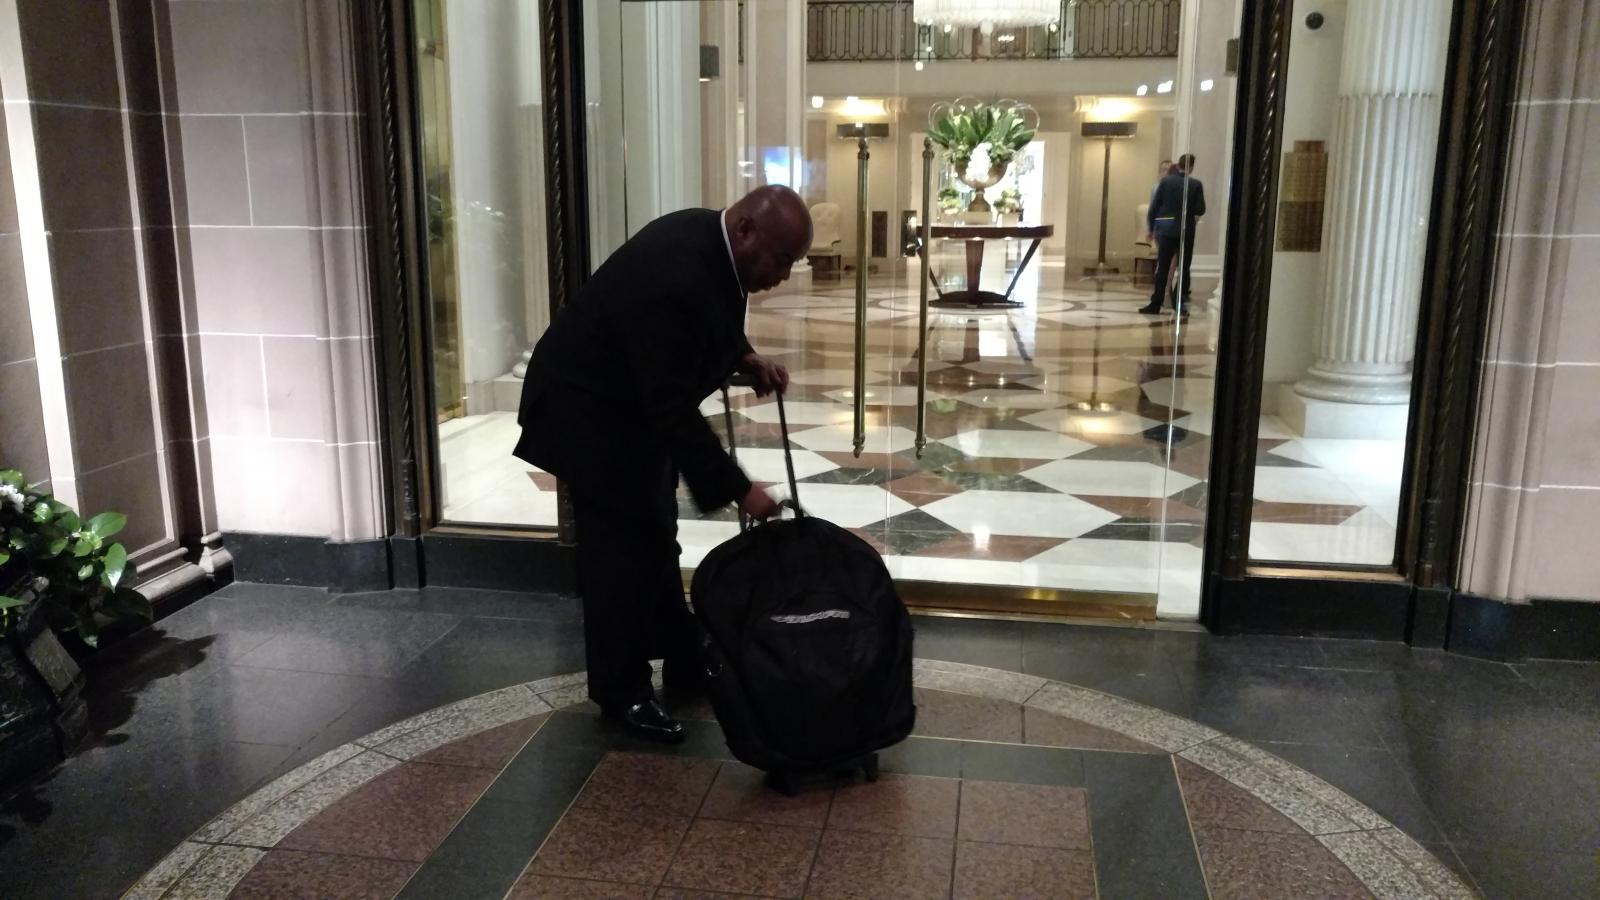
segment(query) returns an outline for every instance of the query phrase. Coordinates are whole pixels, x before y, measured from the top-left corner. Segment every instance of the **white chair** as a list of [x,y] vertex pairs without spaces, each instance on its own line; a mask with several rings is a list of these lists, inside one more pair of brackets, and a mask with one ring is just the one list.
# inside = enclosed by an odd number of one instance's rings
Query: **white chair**
[[809,261],[823,274],[837,273],[839,269],[839,245],[843,239],[840,231],[841,209],[837,203],[823,202],[813,205],[810,209],[813,228],[813,238],[812,245],[807,254]]

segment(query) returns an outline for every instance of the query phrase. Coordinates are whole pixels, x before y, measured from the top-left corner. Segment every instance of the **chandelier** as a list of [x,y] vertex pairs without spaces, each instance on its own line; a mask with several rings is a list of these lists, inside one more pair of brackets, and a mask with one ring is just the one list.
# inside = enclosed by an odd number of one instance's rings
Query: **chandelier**
[[920,25],[975,27],[987,34],[997,28],[1049,26],[1059,22],[1061,13],[1061,0],[914,0],[913,20]]

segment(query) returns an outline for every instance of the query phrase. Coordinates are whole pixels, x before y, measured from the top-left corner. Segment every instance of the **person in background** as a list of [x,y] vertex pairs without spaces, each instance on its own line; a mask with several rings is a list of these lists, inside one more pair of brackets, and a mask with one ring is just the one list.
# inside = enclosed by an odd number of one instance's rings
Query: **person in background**
[[[1157,247],[1157,262],[1151,301],[1139,311],[1149,315],[1160,314],[1166,297],[1170,296],[1175,310],[1181,315],[1187,314],[1190,296],[1190,278],[1195,232],[1199,219],[1205,214],[1205,202],[1202,182],[1191,175],[1195,161],[1193,154],[1185,154],[1158,183],[1152,197],[1147,216],[1150,239]],[[1174,263],[1182,260],[1177,273],[1177,283],[1169,288],[1169,280],[1174,276]]]
[[650,659],[663,658],[663,683],[670,692],[693,692],[704,678],[695,625],[685,600],[679,563],[677,486],[680,474],[702,512],[736,503],[757,520],[775,516],[778,505],[731,460],[700,411],[700,404],[737,370],[754,376],[761,395],[788,388],[786,368],[755,353],[743,332],[748,294],[778,287],[811,244],[811,219],[802,198],[784,186],[759,188],[724,211],[697,209],[671,213],[647,225],[606,260],[563,309],[534,348],[517,417],[523,431],[513,455],[562,479],[571,492],[577,536],[578,585],[583,604],[588,693],[605,715],[638,736],[664,741],[682,740],[682,729],[653,691]]

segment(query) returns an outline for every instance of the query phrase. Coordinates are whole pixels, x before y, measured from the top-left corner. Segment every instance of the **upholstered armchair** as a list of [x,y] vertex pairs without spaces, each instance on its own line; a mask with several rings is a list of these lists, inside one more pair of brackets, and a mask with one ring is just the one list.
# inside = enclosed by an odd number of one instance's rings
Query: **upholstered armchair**
[[811,264],[822,274],[838,273],[839,269],[840,245],[842,238],[840,230],[841,208],[837,203],[822,202],[812,206],[810,212],[813,228],[813,238],[812,245],[807,254]]

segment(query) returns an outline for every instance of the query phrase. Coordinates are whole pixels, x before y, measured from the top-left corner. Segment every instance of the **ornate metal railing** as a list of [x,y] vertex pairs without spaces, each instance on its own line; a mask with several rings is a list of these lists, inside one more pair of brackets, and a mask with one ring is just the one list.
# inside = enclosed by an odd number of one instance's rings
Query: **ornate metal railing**
[[810,0],[807,11],[808,60],[812,62],[984,59],[1155,58],[1177,56],[1181,0],[1062,0],[1061,22],[1052,28],[997,29],[987,37],[974,28],[945,29],[915,24],[912,0]]

